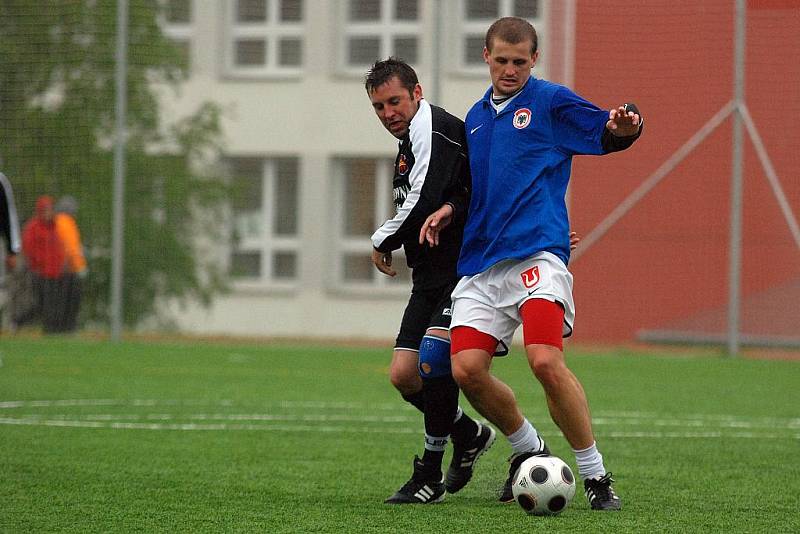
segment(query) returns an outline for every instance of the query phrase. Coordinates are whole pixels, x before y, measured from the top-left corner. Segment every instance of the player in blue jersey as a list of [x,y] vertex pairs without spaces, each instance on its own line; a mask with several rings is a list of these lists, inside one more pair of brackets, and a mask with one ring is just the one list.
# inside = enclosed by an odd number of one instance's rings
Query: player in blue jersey
[[[580,382],[565,364],[562,338],[571,335],[574,316],[571,273],[567,269],[570,251],[568,235],[569,223],[565,200],[572,156],[580,154],[603,154],[628,148],[640,135],[643,122],[637,108],[629,103],[606,112],[562,86],[530,76],[538,55],[535,29],[524,19],[510,17],[498,20],[487,30],[484,58],[489,67],[492,86],[470,110],[465,121],[472,179],[472,194],[458,266],[460,281],[453,293],[453,318],[451,324],[452,374],[474,408],[504,433],[512,446],[509,475],[499,500],[512,501],[511,482],[522,461],[536,454],[550,454],[545,442],[519,409],[513,391],[490,373],[492,357],[506,349],[520,323],[523,327],[524,343],[529,365],[544,390],[550,414],[575,453],[579,473],[592,510],[619,510],[621,505],[594,439],[586,396]],[[422,231],[432,243],[445,222],[434,217]]]

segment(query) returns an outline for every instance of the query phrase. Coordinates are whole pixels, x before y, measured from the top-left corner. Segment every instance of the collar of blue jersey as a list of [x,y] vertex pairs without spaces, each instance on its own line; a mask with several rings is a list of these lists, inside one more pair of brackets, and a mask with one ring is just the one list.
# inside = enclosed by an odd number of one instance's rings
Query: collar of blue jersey
[[[497,115],[502,115],[508,112],[512,109],[517,109],[522,104],[529,104],[533,98],[533,84],[534,77],[531,75],[522,89],[514,98],[513,102],[499,113]],[[492,109],[492,86],[490,86],[486,92],[482,100],[484,109]]]

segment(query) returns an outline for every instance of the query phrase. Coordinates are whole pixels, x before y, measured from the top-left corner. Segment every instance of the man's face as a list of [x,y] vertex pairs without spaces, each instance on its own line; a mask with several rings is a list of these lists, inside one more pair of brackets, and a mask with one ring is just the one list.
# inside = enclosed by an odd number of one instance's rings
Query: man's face
[[532,55],[531,52],[532,44],[529,39],[516,44],[511,44],[499,38],[494,38],[491,52],[484,47],[484,60],[488,64],[494,93],[498,95],[511,95],[524,86],[531,74],[531,69],[534,65],[538,57],[538,51]]
[[407,134],[410,124],[419,107],[419,102],[422,97],[422,88],[418,83],[410,94],[396,76],[371,92],[369,96],[376,114],[386,129],[396,138],[401,139]]

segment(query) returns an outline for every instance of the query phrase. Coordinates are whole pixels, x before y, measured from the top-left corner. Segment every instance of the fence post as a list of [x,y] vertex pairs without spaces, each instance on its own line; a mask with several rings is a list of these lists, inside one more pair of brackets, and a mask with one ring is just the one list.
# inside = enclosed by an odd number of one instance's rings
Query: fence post
[[742,112],[744,101],[744,63],[746,20],[746,0],[736,0],[734,47],[734,106],[732,148],[731,207],[729,269],[728,337],[728,356],[733,357],[738,354],[740,346],[740,314],[742,214],[743,180],[743,135]]
[[113,179],[112,228],[111,283],[111,301],[110,305],[111,327],[111,339],[116,342],[120,341],[123,318],[123,296],[124,234],[124,204],[125,168],[127,81],[128,4],[128,0],[118,0],[117,9],[115,80],[115,115],[116,119],[114,153]]

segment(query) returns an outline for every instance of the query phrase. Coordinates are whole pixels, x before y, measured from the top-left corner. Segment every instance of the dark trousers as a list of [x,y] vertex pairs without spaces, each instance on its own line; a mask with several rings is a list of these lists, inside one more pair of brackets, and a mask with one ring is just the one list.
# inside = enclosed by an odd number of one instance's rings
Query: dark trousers
[[30,289],[32,293],[31,305],[26,309],[17,311],[14,320],[20,326],[40,318],[45,333],[58,332],[61,320],[61,311],[62,305],[60,304],[61,282],[60,278],[51,279],[42,277],[34,273],[30,273]]
[[44,333],[75,332],[82,293],[82,280],[74,274],[67,274],[55,279],[45,278],[35,274],[31,274],[31,284],[30,288],[33,293],[31,305],[26,309],[18,311],[14,318],[15,323],[20,326],[40,318]]
[[61,314],[57,327],[62,332],[72,332],[76,330],[77,325],[77,321],[82,295],[82,279],[74,274],[70,273],[65,275],[60,278],[60,289],[58,297]]

